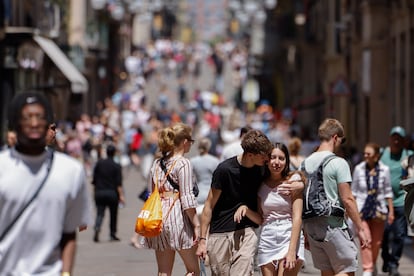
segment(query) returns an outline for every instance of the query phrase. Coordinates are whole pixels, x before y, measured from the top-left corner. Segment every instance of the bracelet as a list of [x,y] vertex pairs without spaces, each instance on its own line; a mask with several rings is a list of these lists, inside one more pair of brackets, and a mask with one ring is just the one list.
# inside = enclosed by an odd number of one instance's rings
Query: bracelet
[[201,238],[200,236],[199,241],[204,240],[208,240],[206,238],[202,237]]
[[62,271],[61,276],[71,276],[71,273],[69,272],[63,272]]

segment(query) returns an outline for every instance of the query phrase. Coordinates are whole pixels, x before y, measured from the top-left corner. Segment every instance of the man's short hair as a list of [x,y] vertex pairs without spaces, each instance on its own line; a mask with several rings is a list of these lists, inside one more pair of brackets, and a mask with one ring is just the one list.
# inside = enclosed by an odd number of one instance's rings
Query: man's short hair
[[342,124],[336,119],[330,118],[326,118],[319,127],[318,134],[320,140],[323,141],[328,141],[330,140],[332,136],[337,135],[340,137],[344,137],[344,128]]
[[18,128],[22,114],[22,110],[24,106],[31,104],[37,104],[41,105],[44,109],[47,122],[47,125],[50,125],[53,121],[53,111],[51,106],[49,102],[44,95],[38,92],[29,91],[29,92],[20,93],[15,95],[9,107],[8,114],[8,126],[9,130],[13,130],[14,131]]
[[267,155],[271,153],[273,146],[269,139],[268,138],[262,131],[253,129],[253,130],[248,131],[243,137],[241,143],[242,148],[245,153],[259,154],[263,154]]

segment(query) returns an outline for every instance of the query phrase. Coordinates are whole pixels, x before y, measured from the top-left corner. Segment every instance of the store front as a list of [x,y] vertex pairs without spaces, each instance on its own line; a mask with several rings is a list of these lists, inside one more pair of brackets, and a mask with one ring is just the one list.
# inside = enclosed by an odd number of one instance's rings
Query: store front
[[82,112],[85,112],[85,101],[82,99],[89,89],[88,81],[72,62],[54,41],[48,38],[35,34],[32,28],[11,27],[6,29],[6,34],[2,44],[2,62],[0,79],[1,85],[1,124],[2,138],[6,131],[7,109],[8,105],[15,94],[29,90],[43,92],[51,102],[54,108],[55,116],[56,120],[74,120],[79,117]]

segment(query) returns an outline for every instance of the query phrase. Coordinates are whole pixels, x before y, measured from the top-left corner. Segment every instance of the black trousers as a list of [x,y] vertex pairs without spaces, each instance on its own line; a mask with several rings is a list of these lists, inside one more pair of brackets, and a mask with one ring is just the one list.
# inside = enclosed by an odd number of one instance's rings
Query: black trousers
[[97,212],[95,224],[95,231],[100,231],[101,227],[104,217],[106,207],[108,207],[110,212],[110,231],[111,235],[115,235],[117,230],[117,225],[118,203],[119,205],[118,195],[116,191],[108,190],[95,190],[95,200]]

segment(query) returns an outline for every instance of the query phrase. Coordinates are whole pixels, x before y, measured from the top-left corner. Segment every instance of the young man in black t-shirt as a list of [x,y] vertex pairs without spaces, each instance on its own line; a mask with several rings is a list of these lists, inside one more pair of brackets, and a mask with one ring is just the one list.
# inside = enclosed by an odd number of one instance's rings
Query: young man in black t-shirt
[[[201,216],[201,231],[197,254],[200,258],[205,258],[208,253],[212,275],[253,275],[253,266],[257,243],[257,237],[254,228],[258,226],[246,217],[239,223],[234,221],[234,214],[240,205],[246,205],[252,210],[257,211],[257,192],[263,179],[263,167],[268,160],[273,146],[265,134],[257,130],[251,130],[245,134],[241,143],[243,154],[235,156],[220,163],[214,173],[210,191]],[[208,246],[206,239],[209,229]]]

